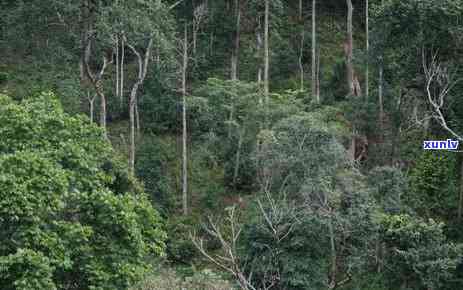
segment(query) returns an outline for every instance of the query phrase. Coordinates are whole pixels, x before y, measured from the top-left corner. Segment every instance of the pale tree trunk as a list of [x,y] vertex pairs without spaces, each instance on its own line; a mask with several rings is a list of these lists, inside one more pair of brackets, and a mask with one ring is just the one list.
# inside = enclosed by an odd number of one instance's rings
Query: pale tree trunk
[[379,113],[379,127],[381,136],[382,136],[384,127],[383,125],[384,117],[383,98],[383,60],[381,56],[379,60],[380,61],[379,66],[379,72],[378,89],[378,93]]
[[333,287],[336,285],[337,271],[337,257],[335,240],[335,236],[333,224],[333,216],[332,218],[333,213],[330,213],[328,227],[330,239],[331,262],[330,279],[330,286]]
[[233,185],[236,186],[236,184],[239,172],[240,162],[241,150],[245,131],[244,126],[240,131],[239,137],[237,150],[236,155],[235,165],[233,179]]
[[312,85],[312,96],[315,97],[317,103],[320,103],[320,97],[317,93],[317,57],[316,36],[316,0],[312,0]]
[[94,88],[96,93],[100,99],[100,125],[104,130],[104,135],[107,139],[106,126],[106,100],[103,87],[102,80],[104,74],[108,65],[109,65],[113,62],[113,58],[109,59],[107,55],[103,56],[103,64],[99,72],[95,73],[91,70],[89,62],[91,53],[91,39],[86,39],[87,44],[86,45],[84,56],[85,72],[87,77],[92,84]]
[[348,9],[347,22],[347,32],[346,55],[346,60],[347,78],[347,82],[349,90],[349,94],[352,96],[356,95],[354,81],[353,57],[353,28],[352,23],[353,11],[352,0],[346,0]]
[[235,10],[236,18],[235,31],[233,41],[233,46],[231,60],[231,79],[233,80],[237,80],[238,78],[239,52],[240,48],[240,33],[241,13],[240,0],[235,0]]
[[458,210],[458,221],[460,222],[462,221],[463,207],[463,158],[462,158],[460,170],[460,186]]
[[[259,16],[258,19],[258,25],[256,35],[256,48],[259,55],[260,57],[262,54],[262,37],[261,24],[261,20]],[[258,84],[261,85],[262,81],[262,66],[259,62],[258,66],[257,79]]]
[[95,94],[93,97],[90,97],[90,92],[87,92],[87,99],[89,103],[89,111],[90,123],[93,123],[94,119],[94,103],[96,96]]
[[354,128],[352,133],[351,142],[349,146],[348,152],[348,156],[349,160],[354,161],[355,161],[356,145],[356,139],[355,128]]
[[211,32],[210,36],[209,51],[209,55],[212,56],[214,51],[213,52],[214,44],[214,32]]
[[366,9],[365,13],[366,21],[366,50],[367,58],[366,62],[365,81],[365,99],[368,100],[369,96],[369,0],[366,0],[366,5],[365,9]]
[[119,37],[117,34],[115,37],[115,41],[116,59],[116,63],[115,61],[116,68],[115,73],[116,71],[116,80],[115,95],[116,97],[120,97],[120,91],[119,87],[120,83],[119,79],[120,67],[119,58],[120,60],[119,49]]
[[137,136],[141,135],[140,134],[141,128],[140,122],[140,118],[138,106],[138,97],[135,105],[135,112],[136,122]]
[[320,102],[320,49],[317,49],[317,61],[316,78],[316,95],[319,102]]
[[121,108],[123,106],[124,88],[124,71],[125,53],[125,42],[124,37],[121,42],[121,55],[120,74],[120,83],[119,90],[120,96],[119,94],[120,100],[120,104]]
[[266,106],[268,104],[269,92],[269,1],[271,0],[265,0],[265,12],[264,33],[264,54],[265,52],[264,59],[264,94]]
[[187,96],[186,84],[188,60],[188,37],[187,24],[185,23],[184,31],[183,48],[182,74],[182,200],[183,214],[186,215],[188,214],[188,171],[187,164],[188,160],[187,151],[187,135],[186,104],[186,94]]
[[303,59],[304,46],[305,36],[305,32],[303,16],[303,1],[299,0],[299,24],[302,25],[300,40],[300,48],[298,62],[300,74],[300,90],[304,90],[304,70],[303,63],[302,59]]
[[[240,0],[235,0],[235,6],[236,22],[235,31],[233,39],[234,46],[232,50],[231,61],[231,80],[235,82],[238,78],[239,59],[240,41],[240,27],[241,17]],[[233,100],[231,100],[231,106],[229,119],[228,138],[231,138],[231,133],[233,116],[234,112]]]
[[143,56],[137,51],[135,47],[128,43],[126,44],[132,51],[136,55],[138,62],[138,74],[137,79],[133,86],[131,90],[129,102],[129,108],[130,130],[130,141],[129,164],[129,172],[133,175],[135,172],[135,154],[136,150],[135,135],[135,124],[137,100],[137,96],[139,88],[143,83],[146,77],[149,61],[151,48],[152,46],[153,40],[151,37],[146,49],[144,56]]
[[[378,94],[379,112],[379,116],[378,116],[380,135],[381,140],[382,140],[383,134],[383,122],[384,118],[383,99],[383,59],[381,55],[379,58],[379,69],[378,90]],[[382,0],[380,5],[384,5],[384,1]]]
[[97,93],[100,97],[100,125],[105,131],[105,136],[107,136],[106,130],[107,124],[106,120],[107,116],[106,104],[106,100],[101,81],[99,81],[98,86]]

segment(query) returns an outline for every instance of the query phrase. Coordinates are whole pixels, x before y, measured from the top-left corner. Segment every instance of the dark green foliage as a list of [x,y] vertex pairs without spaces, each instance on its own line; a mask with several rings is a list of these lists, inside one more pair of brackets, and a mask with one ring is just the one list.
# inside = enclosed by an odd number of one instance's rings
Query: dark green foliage
[[403,207],[402,197],[407,190],[407,179],[401,171],[392,167],[378,167],[371,171],[368,177],[368,182],[373,196],[385,212],[400,212]]
[[174,140],[163,139],[163,140],[156,136],[150,136],[146,135],[137,150],[136,172],[138,177],[143,180],[145,189],[149,196],[155,206],[159,206],[162,211],[170,212],[174,210],[176,205],[176,201],[174,193],[174,173],[170,171],[176,159],[176,155],[175,146],[171,146]]

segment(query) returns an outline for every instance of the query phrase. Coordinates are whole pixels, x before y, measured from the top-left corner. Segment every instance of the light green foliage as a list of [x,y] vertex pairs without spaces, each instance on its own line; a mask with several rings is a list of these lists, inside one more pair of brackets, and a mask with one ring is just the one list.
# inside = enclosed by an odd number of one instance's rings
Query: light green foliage
[[256,151],[254,157],[261,172],[260,179],[263,184],[267,179],[273,181],[270,185],[274,190],[278,191],[280,187],[293,194],[310,194],[318,191],[323,185],[324,181],[330,183],[329,179],[335,175],[337,170],[345,165],[347,161],[344,149],[333,134],[340,131],[341,124],[328,118],[321,112],[314,113],[303,113],[283,119],[274,126],[272,130],[262,131],[259,135],[261,144]]
[[385,258],[387,277],[391,286],[394,285],[395,289],[404,289],[404,287],[409,287],[406,289],[438,289],[451,279],[458,264],[463,251],[462,245],[447,241],[443,230],[444,224],[436,222],[431,219],[427,221],[408,215],[384,215],[381,221],[381,235],[387,251]]
[[146,269],[145,258],[152,256],[163,255],[165,248],[164,242],[166,235],[162,228],[161,219],[144,194],[140,192],[134,180],[128,179],[124,173],[125,169],[114,159],[111,147],[103,137],[101,130],[90,124],[86,118],[70,116],[64,113],[55,96],[45,93],[18,104],[1,95],[0,120],[1,124],[0,157],[0,278],[2,289],[69,289],[72,284],[73,289],[125,289],[141,278]]

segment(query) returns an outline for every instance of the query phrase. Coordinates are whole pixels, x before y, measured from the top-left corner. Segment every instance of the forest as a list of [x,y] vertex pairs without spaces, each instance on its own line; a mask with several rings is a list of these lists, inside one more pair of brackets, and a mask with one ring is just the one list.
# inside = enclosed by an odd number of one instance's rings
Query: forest
[[463,287],[463,148],[463,81],[463,0],[0,0],[0,290],[457,290]]

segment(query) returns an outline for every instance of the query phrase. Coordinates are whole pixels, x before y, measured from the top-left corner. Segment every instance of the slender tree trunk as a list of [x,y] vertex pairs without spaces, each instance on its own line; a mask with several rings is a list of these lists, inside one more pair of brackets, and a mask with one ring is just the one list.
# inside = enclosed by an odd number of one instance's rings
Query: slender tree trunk
[[235,30],[233,40],[233,44],[234,46],[232,50],[231,63],[231,79],[233,80],[237,80],[238,78],[239,55],[240,47],[240,33],[241,13],[240,0],[235,0],[236,20]]
[[90,123],[93,123],[94,119],[94,103],[95,97],[94,95],[91,99],[90,96],[90,92],[87,92],[87,97],[89,104],[89,111]]
[[460,167],[460,192],[459,196],[458,213],[458,221],[460,222],[462,221],[463,207],[463,159],[462,159]]
[[135,138],[135,110],[136,94],[138,89],[138,85],[134,85],[134,86],[131,91],[129,103],[129,108],[130,130],[130,143],[129,164],[129,169],[131,174],[134,175],[135,171],[135,156],[136,150],[135,145],[136,147]]
[[116,75],[116,86],[115,90],[116,90],[115,96],[118,97],[120,97],[120,90],[119,88],[120,84],[119,77],[120,69],[119,71],[120,66],[119,61],[120,58],[119,53],[119,37],[120,36],[116,35],[115,40],[116,60],[115,65],[116,63],[116,71],[115,69]]
[[369,0],[366,0],[366,8],[365,6],[366,12],[365,10],[366,16],[366,51],[367,57],[366,62],[365,81],[365,98],[368,102],[369,94]]
[[240,134],[239,137],[237,150],[236,155],[235,165],[233,179],[233,185],[236,186],[236,184],[239,172],[240,162],[241,151],[244,135],[245,131],[244,133],[244,128],[240,130]]
[[211,32],[210,37],[209,49],[209,53],[212,57],[214,50],[213,52],[214,44],[214,32]]
[[316,73],[317,67],[317,58],[316,51],[317,53],[316,40],[316,0],[312,0],[312,85],[312,96],[315,97],[317,103],[320,103],[320,98],[318,94],[317,96],[317,71]]
[[182,196],[183,214],[186,215],[188,214],[188,180],[187,163],[188,159],[187,154],[187,136],[186,105],[186,94],[187,96],[186,87],[186,83],[188,60],[188,37],[187,24],[185,23],[184,31],[183,50],[182,78],[182,178],[183,176],[182,185]]
[[[257,51],[259,55],[259,59],[262,55],[262,37],[261,24],[261,20],[259,16],[258,18],[258,24],[256,36],[256,45]],[[257,77],[257,81],[260,86],[262,82],[262,66],[259,61],[258,68]]]
[[100,99],[100,125],[103,129],[104,127],[105,135],[106,137],[106,123],[107,125],[106,119],[107,119],[106,100],[105,95],[103,91],[103,85],[101,81],[98,81],[97,94],[99,95]]
[[347,78],[347,82],[349,90],[349,94],[352,96],[356,95],[354,83],[354,79],[353,58],[353,28],[352,23],[353,11],[352,0],[346,0],[348,9],[347,24],[347,32],[346,55],[346,60]]
[[379,123],[380,133],[382,137],[384,127],[383,125],[384,117],[383,98],[383,62],[382,57],[380,57],[379,70],[378,90],[378,94],[379,112]]
[[128,43],[127,44],[128,46],[136,56],[138,61],[138,74],[137,79],[133,86],[131,90],[129,102],[129,108],[130,130],[130,141],[129,164],[129,170],[130,174],[135,175],[135,160],[136,148],[135,131],[136,117],[137,97],[138,91],[140,87],[143,83],[146,77],[149,61],[150,55],[153,39],[151,38],[146,48],[144,57],[137,51],[135,47]]
[[356,145],[356,139],[355,132],[355,128],[354,128],[352,133],[351,144],[350,144],[348,152],[349,158],[351,161],[355,161]]
[[317,49],[317,62],[316,79],[316,95],[319,102],[320,102],[320,49]]
[[333,225],[333,219],[332,214],[331,212],[329,219],[328,227],[330,239],[331,257],[331,263],[330,278],[331,282],[330,284],[334,286],[336,282],[337,270],[337,257],[335,241],[335,237]]
[[268,104],[269,92],[269,1],[271,0],[265,0],[265,13],[264,34],[264,49],[265,53],[264,60],[264,91],[265,103]]
[[[235,0],[235,6],[236,22],[235,31],[233,39],[234,46],[232,50],[231,63],[231,80],[235,82],[238,78],[239,59],[240,43],[240,29],[241,15],[240,0]],[[229,119],[228,134],[228,138],[231,138],[231,133],[233,116],[234,112],[233,100],[231,100],[231,106]]]
[[120,101],[120,106],[122,107],[124,102],[123,97],[124,99],[124,71],[125,53],[125,40],[126,39],[122,38],[121,45],[121,54],[120,73],[120,84],[119,88],[120,94],[119,93]]
[[300,42],[300,46],[298,62],[300,74],[300,90],[304,90],[304,74],[303,57],[304,47],[305,35],[305,31],[303,15],[303,4],[302,0],[299,0],[299,24],[302,26],[301,31]]
[[141,129],[140,122],[140,118],[138,106],[138,97],[135,104],[135,112],[136,122],[137,136],[140,136]]

